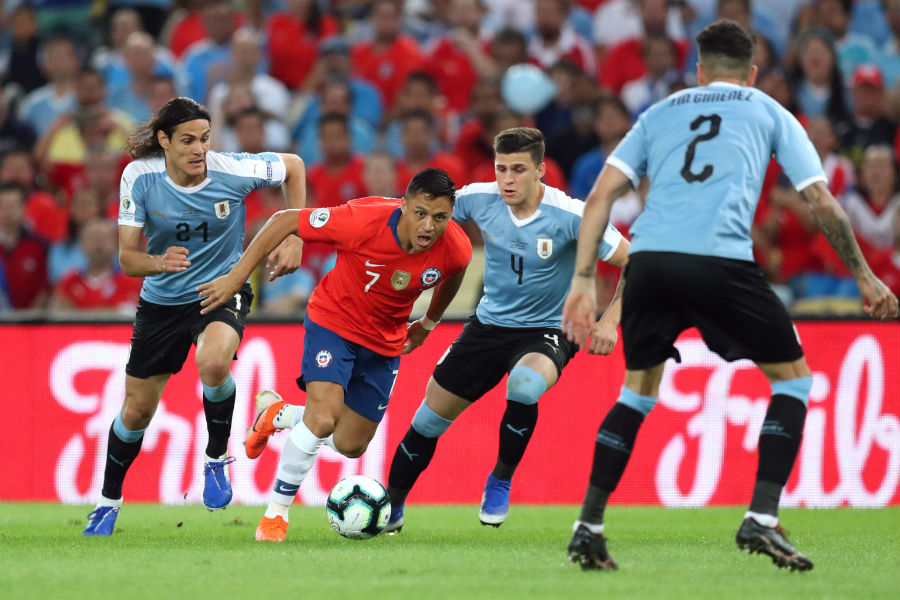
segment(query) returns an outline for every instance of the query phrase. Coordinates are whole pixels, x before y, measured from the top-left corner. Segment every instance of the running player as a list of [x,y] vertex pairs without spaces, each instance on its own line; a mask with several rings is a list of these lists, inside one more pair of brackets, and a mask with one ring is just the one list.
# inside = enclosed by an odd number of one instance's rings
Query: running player
[[[136,314],[130,353],[126,368],[125,399],[110,428],[103,488],[97,507],[91,514],[84,535],[111,536],[122,504],[122,487],[128,468],[139,453],[145,431],[152,418],[169,377],[181,369],[192,343],[197,345],[196,360],[203,389],[203,402],[209,437],[205,454],[203,503],[210,510],[225,507],[233,498],[227,466],[233,459],[226,455],[235,398],[235,384],[229,368],[239,344],[253,295],[245,277],[225,304],[216,310],[201,312],[195,286],[227,271],[240,258],[245,230],[245,195],[256,189],[283,184],[287,206],[300,208],[305,205],[305,169],[302,161],[292,154],[223,154],[210,151],[210,117],[206,108],[187,98],[176,98],[165,104],[153,118],[129,140],[128,151],[135,160],[126,167],[121,178],[119,218],[119,259],[123,270],[128,276],[145,277]],[[295,236],[286,240],[268,256],[272,277],[294,271],[300,265],[302,241]],[[146,237],[146,250],[142,249],[141,234]]]
[[563,326],[570,340],[583,343],[594,320],[594,257],[613,202],[647,175],[651,182],[645,210],[635,223],[623,302],[622,333],[626,362],[625,380],[618,400],[599,427],[588,491],[568,549],[569,559],[587,569],[616,569],[602,534],[604,510],[625,469],[641,423],[656,403],[665,360],[679,357],[673,343],[683,330],[696,326],[710,348],[728,361],[745,358],[755,361],[772,385],[772,398],[760,433],[758,467],[752,500],[735,537],[740,549],[768,554],[779,567],[808,571],[813,563],[794,548],[779,526],[777,511],[782,489],[790,475],[801,440],[812,378],[788,312],[769,287],[752,257],[749,231],[767,165],[773,153],[809,207],[817,225],[855,277],[871,315],[885,319],[897,315],[898,299],[873,275],[859,249],[846,215],[830,194],[818,156],[799,122],[776,102],[752,86],[757,72],[751,62],[754,49],[753,35],[734,21],[717,21],[698,34],[698,87],[679,92],[647,109],[607,161],[588,198],[579,238],[575,275],[563,312]]
[[[288,511],[322,444],[326,442],[351,459],[363,455],[385,412],[398,371],[400,357],[421,345],[457,292],[471,257],[471,244],[459,225],[451,222],[456,189],[445,171],[425,168],[413,177],[402,200],[374,197],[354,200],[340,207],[282,211],[273,216],[255,238],[235,267],[226,275],[198,287],[205,315],[231,298],[261,258],[294,232],[304,240],[331,243],[338,251],[336,265],[317,286],[308,302],[301,373],[297,384],[307,392],[306,405],[284,445],[269,505],[255,533],[258,541],[284,542],[289,521]],[[248,443],[248,455],[258,456],[276,425],[284,427],[286,404],[272,392],[260,405],[253,429],[266,432],[256,447]],[[425,317],[407,325],[412,306],[423,290],[434,287],[435,291]]]

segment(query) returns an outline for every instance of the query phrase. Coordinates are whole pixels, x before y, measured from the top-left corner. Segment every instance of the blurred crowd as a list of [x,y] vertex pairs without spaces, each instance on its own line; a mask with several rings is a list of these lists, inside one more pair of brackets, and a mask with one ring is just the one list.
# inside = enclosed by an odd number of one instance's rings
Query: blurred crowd
[[[141,281],[122,276],[117,264],[116,221],[120,173],[129,160],[122,150],[127,136],[170,98],[183,94],[207,105],[213,117],[212,149],[231,152],[297,152],[306,162],[310,206],[332,206],[366,195],[399,196],[413,172],[425,167],[443,167],[458,185],[494,179],[491,141],[499,130],[518,125],[538,126],[547,138],[547,183],[583,200],[609,154],[644,109],[672,92],[695,84],[696,50],[692,37],[715,18],[733,18],[757,32],[757,86],[794,113],[807,129],[829,177],[831,190],[847,211],[870,265],[896,292],[900,292],[900,133],[900,0],[218,0],[6,0],[0,20],[0,310],[34,309],[133,312]],[[797,312],[857,312],[861,307],[855,284],[812,221],[809,211],[773,160],[768,172],[752,232],[758,259],[780,296]],[[307,245],[303,269],[270,285],[261,274],[254,277],[257,313],[292,315],[301,312],[314,285],[334,261],[326,249]],[[256,192],[247,199],[247,240],[283,202],[278,189]],[[613,222],[625,232],[642,209],[646,184],[614,205]],[[527,79],[528,71],[514,65],[538,66],[541,78]],[[604,294],[613,288],[618,273],[607,273]]]

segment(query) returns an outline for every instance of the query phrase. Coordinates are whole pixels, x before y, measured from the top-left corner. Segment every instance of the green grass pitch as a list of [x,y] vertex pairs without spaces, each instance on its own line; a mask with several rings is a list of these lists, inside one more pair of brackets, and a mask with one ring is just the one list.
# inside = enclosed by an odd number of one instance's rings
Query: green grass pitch
[[692,510],[612,506],[606,514],[610,551],[621,567],[617,573],[582,572],[564,559],[576,506],[513,506],[508,520],[499,530],[479,525],[476,506],[408,506],[404,531],[363,541],[345,540],[330,530],[323,508],[294,506],[286,544],[259,544],[252,539],[263,507],[236,506],[212,513],[198,506],[125,505],[112,538],[82,538],[88,506],[0,503],[0,594],[4,598],[109,598],[135,600],[143,598],[350,599],[355,600],[421,598],[526,600],[532,598],[728,598],[849,598],[856,599],[900,598],[900,509],[782,510],[781,519],[797,546],[816,563],[813,572],[793,573],[776,569],[767,557],[746,555],[737,550],[733,537],[744,510],[740,508],[708,508]]

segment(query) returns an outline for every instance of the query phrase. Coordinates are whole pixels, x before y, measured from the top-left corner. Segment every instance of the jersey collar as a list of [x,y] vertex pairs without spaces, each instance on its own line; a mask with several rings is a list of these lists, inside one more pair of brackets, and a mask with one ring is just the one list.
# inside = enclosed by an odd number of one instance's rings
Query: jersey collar
[[195,186],[187,187],[181,186],[174,182],[167,174],[165,177],[166,182],[171,186],[177,190],[184,193],[191,194],[201,191],[213,181],[208,175],[205,180]]
[[705,87],[723,87],[733,89],[741,89],[742,86],[730,82],[718,81],[714,81],[710,83]]
[[391,215],[388,224],[392,231],[395,240],[399,248],[403,249],[398,233],[397,228],[400,217],[402,213],[401,208],[398,207]]

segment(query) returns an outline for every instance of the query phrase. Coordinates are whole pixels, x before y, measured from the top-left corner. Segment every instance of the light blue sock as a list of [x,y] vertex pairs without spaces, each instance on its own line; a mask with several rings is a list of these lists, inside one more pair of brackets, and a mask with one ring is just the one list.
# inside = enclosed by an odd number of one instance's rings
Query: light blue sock
[[225,382],[218,386],[214,387],[207,386],[206,384],[201,382],[202,384],[204,398],[208,401],[213,403],[222,402],[231,396],[234,392],[236,387],[235,382],[231,373],[230,372]]

